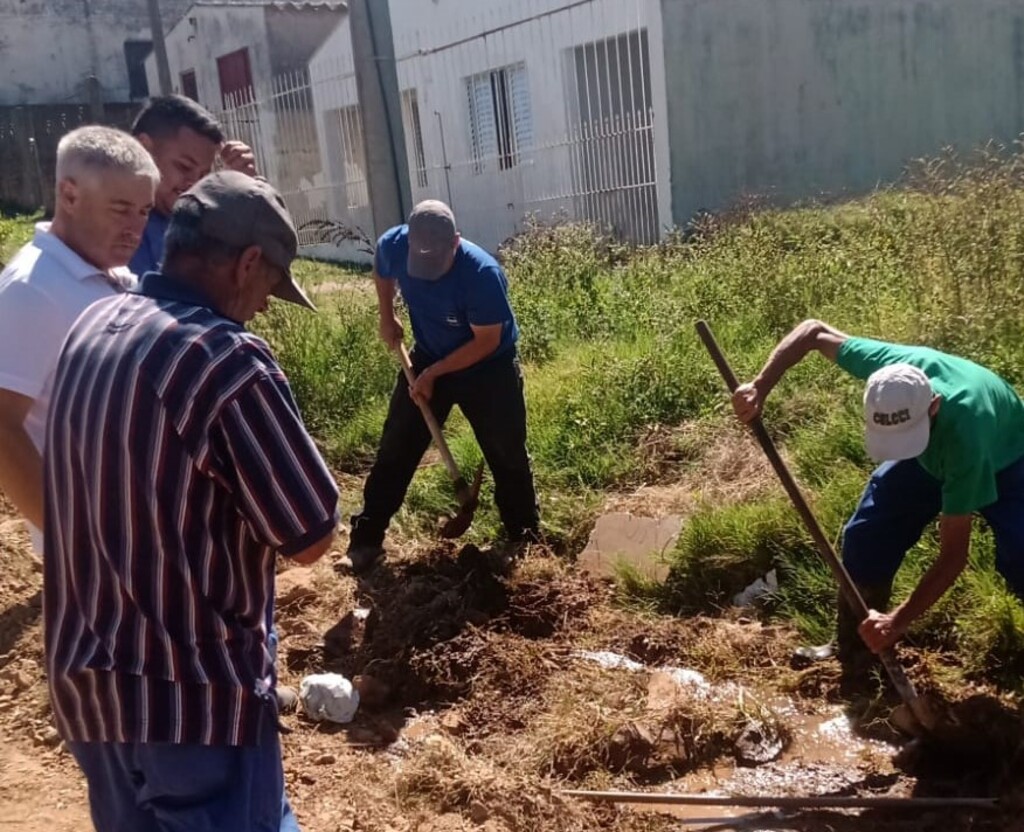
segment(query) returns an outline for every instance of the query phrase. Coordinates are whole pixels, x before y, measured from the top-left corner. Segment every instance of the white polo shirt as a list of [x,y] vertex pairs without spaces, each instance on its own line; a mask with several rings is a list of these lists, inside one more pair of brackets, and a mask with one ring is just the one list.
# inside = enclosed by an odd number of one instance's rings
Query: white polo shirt
[[[83,311],[95,301],[134,287],[136,279],[127,268],[114,269],[108,274],[87,262],[50,232],[50,223],[38,223],[33,240],[22,248],[0,275],[0,388],[34,399],[23,425],[34,445],[42,453],[53,378],[63,342],[72,325]],[[32,526],[32,541],[36,551],[42,553],[42,534]]]

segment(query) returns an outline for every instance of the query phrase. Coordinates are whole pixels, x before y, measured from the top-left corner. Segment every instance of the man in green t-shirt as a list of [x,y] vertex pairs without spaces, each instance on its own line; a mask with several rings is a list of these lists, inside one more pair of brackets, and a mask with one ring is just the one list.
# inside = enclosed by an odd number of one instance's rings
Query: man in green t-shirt
[[[874,460],[884,463],[874,471],[855,512],[843,531],[843,561],[872,611],[868,619],[858,622],[847,605],[840,599],[836,645],[801,650],[806,659],[826,658],[836,652],[848,671],[863,668],[864,643],[875,653],[895,643],[948,589],[966,566],[974,513],[982,514],[995,534],[997,568],[1017,595],[1024,600],[1024,403],[1011,385],[993,372],[970,361],[925,347],[905,346],[846,335],[818,320],[801,323],[780,342],[756,379],[736,389],[732,403],[739,419],[746,423],[760,415],[764,401],[786,371],[815,349],[867,384],[864,399],[866,449]],[[886,612],[894,577],[907,551],[939,515],[940,553],[908,598],[890,612]]]

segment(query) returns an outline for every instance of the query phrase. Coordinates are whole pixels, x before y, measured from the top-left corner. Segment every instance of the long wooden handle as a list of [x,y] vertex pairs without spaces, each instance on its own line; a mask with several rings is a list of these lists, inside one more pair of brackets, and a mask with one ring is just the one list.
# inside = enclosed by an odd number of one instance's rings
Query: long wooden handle
[[[858,589],[828,540],[762,422],[759,416],[748,425],[770,462],[821,554],[832,570],[844,596],[860,620],[867,617],[869,610]],[[731,393],[737,389],[739,383],[706,322],[698,320],[696,327],[698,333]]]
[[[414,399],[421,412],[436,446],[451,477],[457,486],[465,486],[466,484],[450,451],[446,442],[440,425],[428,404]],[[395,350],[398,355],[401,365],[410,387],[415,383],[416,378],[409,353],[404,343],[399,343]]]
[[[822,556],[834,575],[843,596],[861,622],[868,617],[869,610],[858,589],[823,531],[759,417],[748,424],[771,464]],[[924,727],[928,727],[929,717],[912,684],[897,659],[893,650],[889,648],[878,655],[882,663],[901,697]],[[698,334],[710,354],[730,392],[735,392],[739,383],[706,322],[698,321],[695,326]]]

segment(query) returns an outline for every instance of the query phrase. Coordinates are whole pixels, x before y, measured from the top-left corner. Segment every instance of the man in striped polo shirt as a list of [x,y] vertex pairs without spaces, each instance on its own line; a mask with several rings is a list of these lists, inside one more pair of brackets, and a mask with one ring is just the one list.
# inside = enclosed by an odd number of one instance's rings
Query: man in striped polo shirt
[[168,232],[164,272],[147,275],[139,292],[93,305],[71,329],[58,366],[47,433],[44,609],[48,679],[58,729],[87,777],[94,823],[100,832],[277,830],[297,828],[283,796],[283,776],[268,638],[276,553],[311,565],[330,547],[336,523],[338,489],[303,424],[286,379],[266,344],[243,328],[272,295],[313,308],[289,274],[298,239],[281,198],[266,182],[226,171],[206,177],[177,201]]

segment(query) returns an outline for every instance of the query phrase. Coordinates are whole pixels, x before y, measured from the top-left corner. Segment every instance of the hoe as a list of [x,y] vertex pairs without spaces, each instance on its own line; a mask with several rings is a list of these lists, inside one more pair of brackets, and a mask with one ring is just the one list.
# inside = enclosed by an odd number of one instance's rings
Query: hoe
[[[861,621],[868,617],[869,610],[858,589],[828,540],[759,417],[755,418],[749,426],[776,473],[823,558],[831,570],[845,599]],[[937,720],[925,700],[919,696],[898,660],[893,649],[889,648],[880,654],[879,658],[904,704],[922,731],[928,732],[934,729]],[[696,326],[697,332],[711,356],[730,392],[734,392],[740,384],[705,321],[697,321]]]

